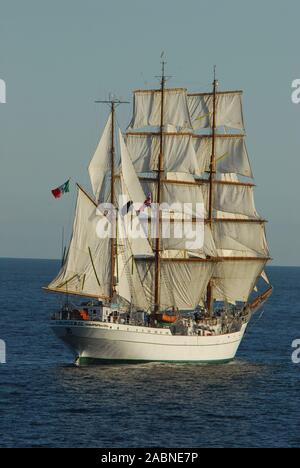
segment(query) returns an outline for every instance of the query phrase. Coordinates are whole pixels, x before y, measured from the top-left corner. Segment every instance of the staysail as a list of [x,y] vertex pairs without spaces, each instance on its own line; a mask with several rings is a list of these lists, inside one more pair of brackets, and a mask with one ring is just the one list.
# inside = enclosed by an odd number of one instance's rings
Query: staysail
[[109,251],[109,236],[105,238],[99,238],[97,234],[97,225],[99,221],[99,215],[97,213],[95,204],[80,187],[78,188],[77,201],[73,226],[73,230],[66,260],[57,277],[49,284],[48,289],[57,292],[63,292],[69,294],[78,294],[84,296],[89,296],[103,298],[108,298],[110,294],[110,279],[111,269]]
[[110,181],[111,156],[112,136],[112,114],[110,114],[96,150],[90,162],[88,169],[89,173],[94,196],[96,201],[107,201],[104,192],[108,188]]

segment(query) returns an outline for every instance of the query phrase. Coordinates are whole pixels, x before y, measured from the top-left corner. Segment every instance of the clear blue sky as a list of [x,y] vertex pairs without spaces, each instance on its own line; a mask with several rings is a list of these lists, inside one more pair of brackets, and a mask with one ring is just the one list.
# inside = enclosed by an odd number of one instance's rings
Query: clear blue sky
[[[0,0],[0,77],[7,83],[7,104],[0,104],[0,256],[44,258],[57,258],[60,254],[61,226],[70,227],[75,192],[56,202],[48,191],[71,177],[89,187],[87,165],[97,143],[107,111],[93,103],[94,99],[107,97],[110,91],[130,100],[132,88],[156,85],[155,77],[159,72],[159,60],[161,49],[167,52],[167,71],[174,76],[170,86],[186,86],[194,90],[208,90],[212,79],[212,65],[217,64],[221,89],[244,89],[244,108],[249,150],[257,186],[256,203],[260,213],[270,221],[267,227],[274,265],[300,265],[300,224],[298,214],[300,187],[300,107],[291,103],[291,81],[300,77],[300,2],[295,0],[278,1],[196,0],[108,0],[51,0]],[[131,106],[119,113],[120,124],[126,125]]]

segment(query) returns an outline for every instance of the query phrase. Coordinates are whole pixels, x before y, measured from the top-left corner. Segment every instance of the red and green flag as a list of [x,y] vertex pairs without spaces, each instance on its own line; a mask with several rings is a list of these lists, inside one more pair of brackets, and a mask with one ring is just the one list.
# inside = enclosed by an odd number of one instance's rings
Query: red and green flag
[[65,183],[58,187],[52,190],[51,191],[54,197],[56,198],[60,198],[64,193],[68,193],[70,190],[69,186],[70,182],[70,179],[65,182]]

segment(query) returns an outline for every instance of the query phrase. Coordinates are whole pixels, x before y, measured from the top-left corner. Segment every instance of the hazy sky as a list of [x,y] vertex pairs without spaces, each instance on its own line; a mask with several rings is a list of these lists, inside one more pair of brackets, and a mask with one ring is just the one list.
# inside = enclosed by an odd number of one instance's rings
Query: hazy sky
[[[137,87],[156,86],[155,75],[160,74],[160,50],[165,50],[168,62],[166,71],[173,76],[170,86],[186,86],[193,90],[210,90],[213,64],[217,64],[221,89],[244,89],[244,113],[248,137],[248,148],[256,181],[256,204],[261,215],[269,220],[267,231],[274,263],[278,265],[300,265],[300,224],[298,213],[300,190],[300,106],[291,103],[291,82],[300,76],[300,1],[174,0],[84,0],[0,0],[0,77],[7,83],[7,104],[0,104],[0,256],[44,258],[56,258],[60,256],[61,230],[62,225],[69,229],[72,221],[75,191],[57,201],[52,198],[50,190],[70,177],[90,187],[86,167],[95,148],[108,111],[93,103],[94,99],[107,97],[109,92],[131,99],[131,90]],[[121,125],[126,126],[132,106],[128,106],[117,114]]]

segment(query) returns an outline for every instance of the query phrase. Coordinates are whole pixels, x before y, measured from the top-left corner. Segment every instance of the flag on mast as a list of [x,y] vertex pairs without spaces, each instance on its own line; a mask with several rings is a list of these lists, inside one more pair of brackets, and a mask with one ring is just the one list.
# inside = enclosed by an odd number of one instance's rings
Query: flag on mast
[[151,208],[152,204],[152,193],[149,193],[143,204],[139,210],[137,212],[138,216],[141,212],[143,212],[145,208]]
[[70,182],[70,179],[65,182],[65,183],[58,187],[50,191],[55,198],[59,198],[63,195],[61,194],[68,193],[70,190],[69,186]]

